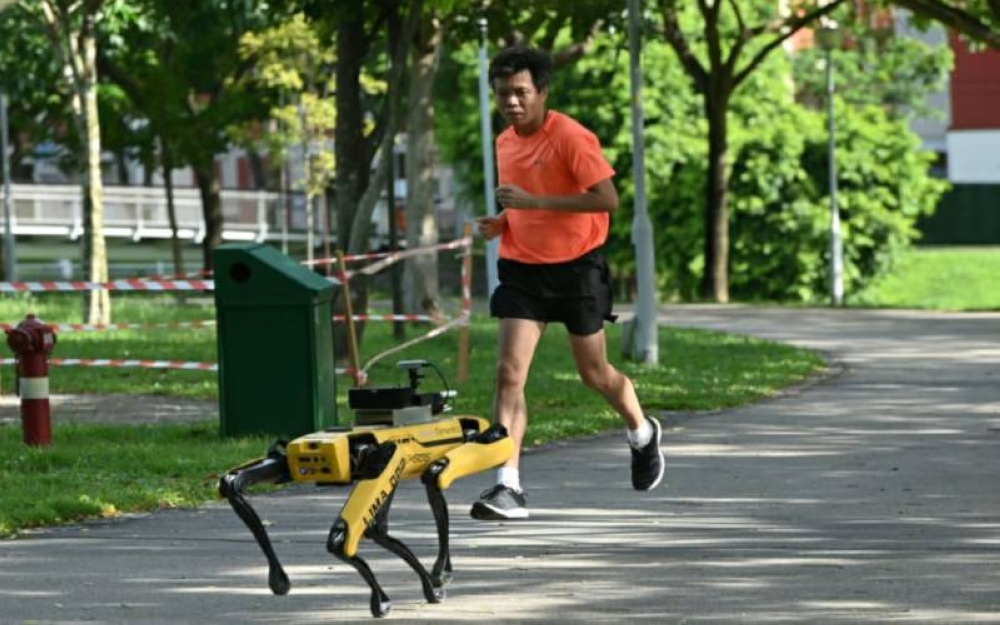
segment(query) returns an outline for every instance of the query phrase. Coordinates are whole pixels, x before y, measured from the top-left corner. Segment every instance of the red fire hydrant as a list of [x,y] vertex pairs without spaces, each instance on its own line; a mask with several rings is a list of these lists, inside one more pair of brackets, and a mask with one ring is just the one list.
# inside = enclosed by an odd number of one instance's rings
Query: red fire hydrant
[[49,399],[48,356],[52,351],[56,342],[56,335],[50,328],[33,314],[29,313],[15,328],[6,330],[7,336],[7,343],[17,358],[17,370],[24,443],[34,446],[47,446],[51,444],[50,406]]

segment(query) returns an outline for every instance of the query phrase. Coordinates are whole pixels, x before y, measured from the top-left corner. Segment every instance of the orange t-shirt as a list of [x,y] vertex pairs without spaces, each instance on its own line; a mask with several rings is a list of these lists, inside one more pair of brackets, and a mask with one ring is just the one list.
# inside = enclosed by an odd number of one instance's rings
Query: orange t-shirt
[[[496,139],[496,149],[499,184],[516,184],[529,193],[539,195],[572,195],[586,192],[590,187],[614,175],[614,171],[602,154],[599,142],[595,135],[570,117],[550,109],[541,129],[526,137],[519,136],[512,126],[504,130]],[[499,257],[527,263],[558,263],[575,259],[602,245],[608,236],[609,214],[605,212],[571,212],[542,209],[515,209],[504,210],[506,224],[500,238]]]

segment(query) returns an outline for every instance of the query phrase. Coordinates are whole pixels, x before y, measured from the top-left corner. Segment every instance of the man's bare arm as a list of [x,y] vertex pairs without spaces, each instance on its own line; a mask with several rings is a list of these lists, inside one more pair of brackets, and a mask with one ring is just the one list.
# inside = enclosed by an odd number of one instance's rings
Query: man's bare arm
[[504,208],[520,209],[525,208],[536,208],[568,212],[615,212],[619,204],[619,198],[611,178],[607,178],[590,187],[586,192],[578,194],[549,196],[531,194],[516,185],[508,184],[499,186],[496,191],[497,199]]

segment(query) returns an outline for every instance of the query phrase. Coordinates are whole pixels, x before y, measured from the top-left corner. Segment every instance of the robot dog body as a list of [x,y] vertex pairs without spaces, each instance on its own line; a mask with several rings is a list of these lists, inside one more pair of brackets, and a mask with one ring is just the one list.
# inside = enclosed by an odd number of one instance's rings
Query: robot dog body
[[[327,551],[355,568],[372,589],[370,609],[376,618],[387,615],[392,605],[366,562],[357,554],[361,538],[367,537],[405,560],[420,578],[426,600],[435,604],[444,597],[444,585],[451,577],[447,506],[442,493],[457,479],[503,464],[513,451],[512,443],[501,426],[491,426],[481,417],[465,416],[434,418],[432,414],[446,410],[445,393],[420,394],[416,392],[422,361],[399,363],[410,371],[410,388],[352,389],[348,405],[357,409],[358,421],[369,421],[368,425],[320,431],[303,436],[285,444],[279,441],[272,445],[266,456],[229,471],[220,479],[219,490],[251,531],[269,562],[269,585],[274,594],[286,594],[291,585],[276,556],[262,521],[243,496],[246,488],[259,483],[307,482],[322,485],[354,485],[327,538]],[[438,556],[430,572],[406,545],[388,534],[388,513],[395,491],[402,480],[419,477],[423,481],[435,521],[439,541]]]

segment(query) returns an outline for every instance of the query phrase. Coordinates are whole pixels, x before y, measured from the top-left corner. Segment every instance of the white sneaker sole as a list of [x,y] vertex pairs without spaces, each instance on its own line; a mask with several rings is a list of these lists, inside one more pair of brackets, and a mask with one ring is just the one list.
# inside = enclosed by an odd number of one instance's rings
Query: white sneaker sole
[[666,464],[665,456],[661,450],[660,454],[661,458],[661,465],[659,473],[657,477],[651,485],[644,489],[638,492],[646,492],[655,489],[661,482],[665,474],[665,470]]

